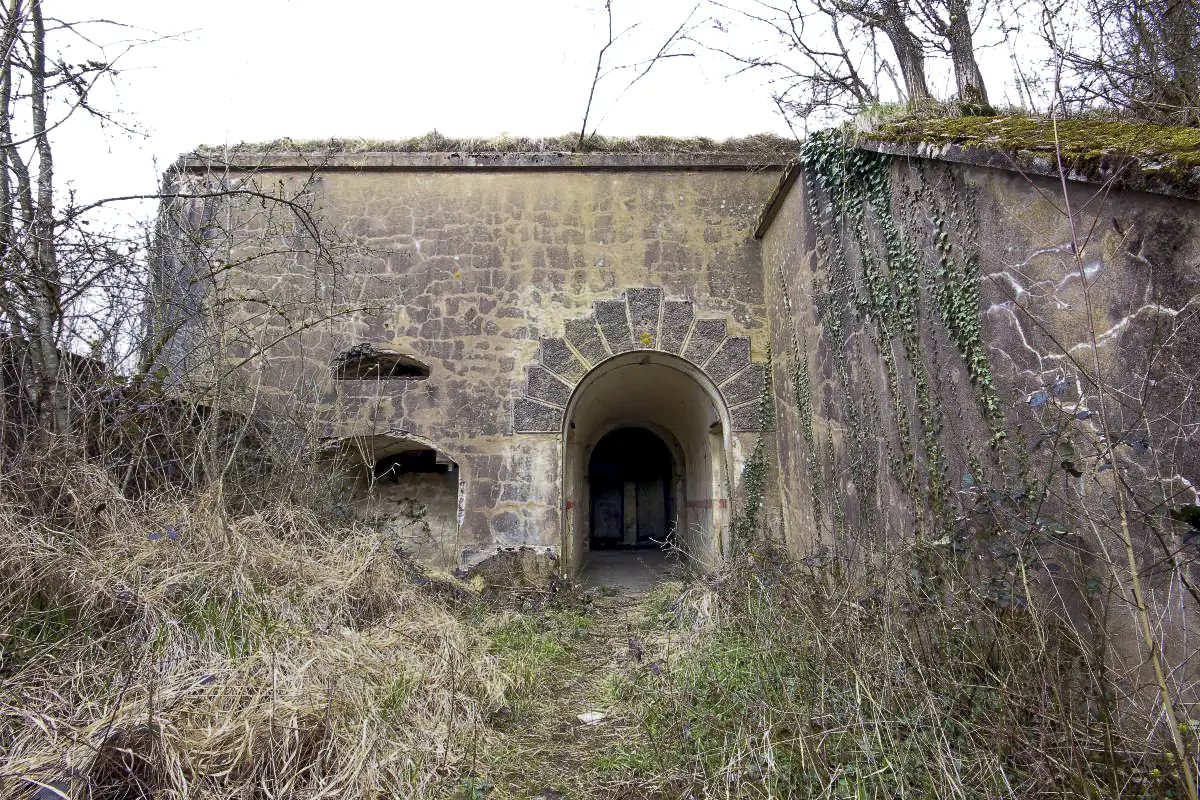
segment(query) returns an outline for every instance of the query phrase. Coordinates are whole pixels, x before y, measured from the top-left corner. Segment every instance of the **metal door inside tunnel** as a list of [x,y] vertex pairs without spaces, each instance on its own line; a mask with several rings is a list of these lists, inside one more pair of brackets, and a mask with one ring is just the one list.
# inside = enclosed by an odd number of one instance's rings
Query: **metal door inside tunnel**
[[673,461],[668,447],[657,435],[643,428],[629,427],[611,431],[596,444],[589,461],[588,477],[591,502],[590,517],[590,549],[658,547],[671,533]]

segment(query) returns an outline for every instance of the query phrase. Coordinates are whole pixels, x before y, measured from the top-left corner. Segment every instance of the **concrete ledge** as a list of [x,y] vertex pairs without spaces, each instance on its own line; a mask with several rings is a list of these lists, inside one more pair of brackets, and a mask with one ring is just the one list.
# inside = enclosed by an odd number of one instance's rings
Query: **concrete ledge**
[[[1009,171],[1057,180],[1061,178],[1055,154],[1040,150],[1008,150],[983,146],[966,146],[945,142],[899,142],[865,139],[856,140],[855,147],[902,158],[913,158]],[[1114,190],[1147,192],[1186,200],[1200,200],[1200,168],[1194,168],[1186,177],[1164,174],[1133,156],[1106,156],[1101,158],[1081,159],[1064,159],[1066,178],[1073,183],[1108,185]],[[804,170],[798,160],[788,164],[760,213],[753,235],[757,239],[763,239],[792,187]]]
[[227,156],[192,153],[180,158],[174,169],[188,173],[282,171],[355,171],[560,170],[605,171],[757,170],[782,168],[787,160],[784,156],[766,157],[761,154],[718,153],[590,153],[556,152],[521,153],[509,152],[363,152],[347,153],[279,151],[231,153]]
[[755,239],[762,240],[780,210],[783,201],[790,191],[792,186],[802,173],[802,168],[799,160],[794,160],[787,164],[779,180],[766,200],[762,209],[759,214],[753,235]]

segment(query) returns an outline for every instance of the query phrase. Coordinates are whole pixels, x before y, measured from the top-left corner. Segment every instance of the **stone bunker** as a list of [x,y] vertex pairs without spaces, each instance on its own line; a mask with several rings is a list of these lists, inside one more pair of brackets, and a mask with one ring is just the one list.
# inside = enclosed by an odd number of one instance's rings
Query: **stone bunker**
[[[815,137],[799,161],[785,148],[727,146],[649,153],[347,151],[289,145],[196,153],[179,161],[169,178],[180,191],[235,185],[291,199],[283,212],[252,199],[184,199],[166,208],[165,249],[156,270],[164,319],[176,319],[225,293],[218,324],[181,324],[164,358],[181,381],[200,380],[213,365],[234,363],[264,409],[309,408],[351,468],[354,512],[381,525],[425,561],[469,570],[503,553],[549,557],[559,572],[577,572],[595,554],[671,548],[702,567],[729,553],[744,519],[801,554],[870,554],[916,536],[984,538],[1020,529],[1027,499],[1009,487],[1028,479],[1049,407],[1071,412],[1081,451],[1095,444],[1096,380],[1105,380],[1124,398],[1113,419],[1140,403],[1147,430],[1119,455],[1167,505],[1145,518],[1170,521],[1198,502],[1192,407],[1145,386],[1169,387],[1172,398],[1188,398],[1195,368],[1200,221],[1194,175],[1171,181],[1135,165],[1071,164],[1065,182],[1043,155],[924,143],[909,130],[903,138],[841,142]],[[1068,530],[1080,518],[1068,493],[1039,507],[1035,530]],[[1083,316],[1071,230],[1094,232],[1078,252],[1098,306],[1090,323]],[[1045,462],[1102,483],[1113,462],[1072,456]],[[1101,377],[1079,360],[1095,327]],[[192,279],[220,263],[222,282],[201,290]],[[1069,220],[1055,199],[1065,194],[1080,218]],[[319,242],[309,220],[337,234]]]

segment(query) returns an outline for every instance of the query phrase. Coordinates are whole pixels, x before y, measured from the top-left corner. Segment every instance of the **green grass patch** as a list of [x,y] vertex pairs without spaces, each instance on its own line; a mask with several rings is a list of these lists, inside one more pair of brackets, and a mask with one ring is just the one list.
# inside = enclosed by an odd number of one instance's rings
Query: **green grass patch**
[[[914,604],[904,583],[877,585],[882,599],[864,607],[855,601],[873,581],[801,569],[785,560],[776,565],[734,569],[707,596],[693,589],[656,601],[656,618],[677,625],[674,642],[654,669],[630,670],[603,683],[604,692],[637,727],[618,747],[593,758],[592,768],[615,774],[625,770],[667,781],[691,780],[698,791],[732,797],[1001,797],[1046,792],[1062,797],[1166,796],[1174,774],[1162,742],[1146,745],[1104,721],[1096,712],[1096,668],[1083,644],[1055,620],[1029,612],[998,611],[961,584],[953,594],[966,598],[946,606],[931,598]],[[688,612],[698,606],[715,607],[706,613]]]
[[34,596],[28,606],[20,612],[12,614],[5,623],[0,636],[0,662],[6,669],[15,669],[30,658],[52,654],[56,648],[78,633],[79,614],[78,609],[51,601],[39,594]]
[[563,676],[576,646],[591,629],[593,624],[588,618],[574,611],[552,611],[536,614],[508,614],[492,621],[486,629],[490,641],[489,652],[499,659],[501,671],[509,677],[510,687],[506,693],[507,703],[515,717],[528,716],[544,703],[552,684]]

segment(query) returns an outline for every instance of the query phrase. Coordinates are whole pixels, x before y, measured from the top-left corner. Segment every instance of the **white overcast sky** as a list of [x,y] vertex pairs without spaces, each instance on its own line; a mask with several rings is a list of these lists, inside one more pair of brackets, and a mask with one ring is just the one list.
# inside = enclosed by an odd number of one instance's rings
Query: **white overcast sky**
[[[97,107],[118,112],[119,121],[142,132],[134,137],[111,125],[103,129],[83,118],[54,131],[59,188],[70,184],[81,200],[154,191],[160,173],[179,155],[197,146],[281,138],[403,138],[437,130],[449,136],[554,135],[578,129],[599,48],[607,37],[600,0],[207,0],[44,0],[49,14],[71,21],[100,17],[130,25],[127,30],[97,24],[84,28],[111,60],[123,51],[119,40],[170,38],[135,48],[118,59],[119,78],[92,98]],[[734,66],[711,53],[663,61],[618,101],[615,96],[628,82],[631,72],[616,73],[602,82],[593,113],[599,133],[610,135],[655,134],[722,138],[762,132],[789,133],[758,73],[730,77]],[[614,0],[616,30],[639,23],[610,53],[610,64],[647,58],[696,6],[696,0]],[[995,99],[1010,70],[1004,53],[995,50],[983,65]],[[735,26],[722,36],[736,48],[764,47],[758,30]],[[95,51],[79,50],[72,58],[95,57]],[[697,21],[713,14],[712,9],[698,12]],[[934,86],[944,97],[952,87]]]
[[[205,0],[47,0],[48,12],[65,19],[106,18],[136,26],[125,32],[98,25],[86,29],[100,42],[174,35],[173,39],[138,47],[117,61],[121,73],[114,86],[102,88],[94,103],[145,134],[137,137],[80,118],[55,133],[58,182],[71,181],[82,199],[154,190],[158,175],[176,156],[197,146],[288,138],[404,138],[436,130],[449,136],[556,135],[578,129],[598,50],[607,37],[601,5],[573,0],[422,0]],[[787,133],[757,75],[727,80],[731,66],[712,57],[664,60],[616,103],[613,95],[628,83],[631,72],[616,73],[602,82],[593,117],[601,134],[703,135],[721,138],[767,131]],[[616,28],[642,23],[612,51],[613,64],[649,56],[695,5],[695,0],[615,0]],[[109,44],[104,55],[111,59],[122,51],[121,44]]]

